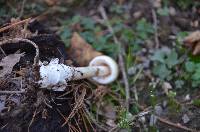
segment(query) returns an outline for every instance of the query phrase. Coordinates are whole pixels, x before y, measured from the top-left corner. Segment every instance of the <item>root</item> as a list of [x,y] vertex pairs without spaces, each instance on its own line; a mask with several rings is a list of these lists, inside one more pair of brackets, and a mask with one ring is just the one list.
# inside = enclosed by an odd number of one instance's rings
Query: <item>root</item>
[[69,120],[73,118],[78,111],[78,110],[82,108],[84,104],[83,105],[84,101],[84,98],[86,94],[86,89],[83,89],[82,93],[81,94],[75,102],[75,105],[71,112],[67,118],[65,118],[65,121],[62,125],[62,127],[67,124]]

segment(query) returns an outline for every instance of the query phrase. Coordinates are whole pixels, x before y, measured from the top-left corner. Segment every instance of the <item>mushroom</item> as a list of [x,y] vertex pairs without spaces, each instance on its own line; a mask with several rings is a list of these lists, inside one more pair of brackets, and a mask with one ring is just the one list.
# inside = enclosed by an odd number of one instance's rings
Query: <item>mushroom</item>
[[63,64],[59,64],[59,59],[57,58],[51,60],[49,64],[45,64],[45,62],[41,63],[40,61],[40,68],[39,73],[40,71],[40,75],[41,81],[40,79],[39,83],[42,88],[50,87],[48,86],[54,86],[57,84],[62,84],[66,85],[68,81],[77,80],[83,79],[90,78],[100,84],[108,84],[112,82],[117,78],[118,74],[118,67],[115,61],[111,58],[107,56],[103,55],[104,56],[98,56],[93,59],[89,64],[89,66],[85,67],[71,67]]

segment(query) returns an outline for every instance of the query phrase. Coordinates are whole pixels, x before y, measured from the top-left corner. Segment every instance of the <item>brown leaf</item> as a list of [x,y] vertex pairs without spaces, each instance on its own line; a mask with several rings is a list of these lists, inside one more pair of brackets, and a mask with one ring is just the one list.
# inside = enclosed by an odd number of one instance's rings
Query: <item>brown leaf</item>
[[0,77],[2,77],[6,75],[6,74],[10,74],[12,71],[12,70],[16,63],[18,63],[21,57],[24,56],[24,53],[19,54],[15,53],[16,54],[11,54],[3,58],[0,62]]
[[95,51],[92,46],[85,41],[79,34],[75,32],[72,37],[71,40],[71,44],[69,49],[67,49],[67,53],[68,53],[70,58],[75,61],[75,62],[81,66],[87,66],[89,63],[94,57],[102,55],[102,53]]
[[59,1],[57,0],[44,0],[48,6],[52,6],[58,4]]
[[112,105],[114,104],[108,103],[110,104],[107,104],[104,106],[103,107],[104,116],[109,119],[115,120],[116,118],[116,108]]
[[185,37],[184,41],[185,43],[190,44],[194,43],[198,41],[200,41],[200,31],[196,31],[192,33],[188,36],[186,37]]
[[200,41],[196,43],[193,49],[192,55],[193,54],[194,55],[196,55],[200,53]]
[[171,91],[172,87],[170,83],[169,82],[165,82],[162,84],[162,88],[165,94],[168,95],[169,91],[170,89]]
[[199,54],[200,52],[200,31],[196,31],[192,33],[188,36],[186,38],[185,36],[184,42],[186,46],[192,49],[192,54],[195,55]]

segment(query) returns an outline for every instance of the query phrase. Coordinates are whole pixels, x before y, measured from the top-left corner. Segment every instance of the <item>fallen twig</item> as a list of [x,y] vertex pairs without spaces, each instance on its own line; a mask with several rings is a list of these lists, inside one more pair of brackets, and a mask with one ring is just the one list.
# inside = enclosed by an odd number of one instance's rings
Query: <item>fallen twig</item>
[[101,14],[101,15],[106,23],[107,26],[109,31],[113,36],[113,37],[115,44],[117,44],[119,46],[120,52],[118,56],[119,60],[120,69],[122,73],[123,78],[125,86],[126,100],[126,106],[128,111],[129,107],[129,103],[130,95],[130,90],[127,74],[125,69],[125,65],[121,49],[122,45],[118,40],[117,37],[116,37],[112,27],[110,23],[109,22],[107,15],[103,6],[101,6],[100,5],[99,10]]
[[30,128],[34,121],[36,116],[39,112],[37,112],[37,107],[34,112],[31,120],[28,126],[28,132],[30,132]]
[[[143,69],[144,68],[140,68],[139,71],[135,76],[133,80],[133,83],[135,83],[139,77]],[[135,101],[138,101],[138,96],[136,87],[134,85],[133,89],[134,93]]]
[[200,132],[197,130],[195,130],[187,127],[180,124],[176,124],[167,120],[157,116],[155,117],[161,122],[166,124],[177,128],[180,129],[190,132]]
[[152,9],[152,14],[154,26],[155,31],[154,36],[155,41],[156,45],[156,46],[154,47],[159,48],[159,44],[160,46],[158,37],[157,26],[158,22],[157,21],[157,17],[156,13],[154,9]]
[[0,28],[0,32],[2,32],[11,28],[17,27],[16,26],[24,23],[28,23],[31,19],[32,18],[28,18],[23,20],[22,20],[11,24],[7,26]]
[[0,91],[0,94],[20,94],[25,93],[25,91]]
[[[85,119],[86,115],[85,118],[82,112],[84,111],[81,111],[80,114],[82,118],[83,123],[85,127],[86,132],[89,132],[89,130]],[[94,132],[95,130],[91,124],[90,124],[93,130]]]
[[7,56],[5,52],[4,51],[0,45],[0,49],[4,56],[5,58]]
[[[82,116],[83,116],[83,113],[91,127],[95,132],[96,130],[93,126],[93,125],[86,112],[84,108],[82,108],[82,113],[83,111]],[[83,117],[83,118],[84,118],[85,117]]]

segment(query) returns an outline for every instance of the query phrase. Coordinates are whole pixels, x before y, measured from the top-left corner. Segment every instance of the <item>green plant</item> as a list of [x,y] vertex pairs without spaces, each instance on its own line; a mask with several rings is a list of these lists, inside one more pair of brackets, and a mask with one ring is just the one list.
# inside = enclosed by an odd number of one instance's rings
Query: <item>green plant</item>
[[175,50],[170,51],[170,53],[165,52],[160,50],[157,50],[153,56],[151,58],[152,61],[154,61],[153,74],[157,76],[163,80],[168,79],[166,80],[171,80],[172,78],[171,74],[175,67],[179,62],[178,55]]
[[145,18],[140,19],[138,22],[137,20],[136,27],[136,31],[137,37],[138,37],[143,40],[149,39],[147,38],[154,33],[154,29],[152,25],[153,24],[151,24],[148,22],[147,21]]
[[[127,55],[128,67],[130,66],[130,62],[133,62],[133,58],[130,60],[132,55],[132,58],[134,53],[135,53],[141,50],[142,46],[145,42],[146,40],[150,39],[154,32],[154,29],[151,23],[150,23],[144,18],[141,19],[136,22],[135,30],[129,27],[127,27],[121,24],[117,24],[118,26],[118,28],[115,28],[115,30],[118,36],[120,36],[120,40],[125,44],[128,46],[128,53]],[[119,30],[116,30],[117,29]]]
[[[68,46],[70,42],[72,32],[76,31],[77,32],[90,44],[98,51],[104,52],[106,54],[113,57],[116,57],[117,54],[119,49],[117,45],[113,43],[112,36],[111,34],[102,35],[98,35],[99,32],[103,32],[101,27],[94,22],[94,20],[88,17],[80,16],[81,15],[77,15],[73,17],[71,17],[73,18],[65,21],[63,21],[63,25],[61,29],[60,30],[60,35],[66,46]],[[75,25],[79,25],[80,26],[80,30],[78,29],[74,30],[73,28]]]
[[183,55],[186,51],[183,45],[183,41],[186,36],[188,36],[189,33],[185,31],[181,32],[179,32],[176,36],[175,45],[176,43],[176,48],[180,51],[181,51]]
[[168,9],[169,1],[167,0],[163,0],[162,3],[163,7],[162,8],[158,8],[157,10],[157,14],[161,16],[168,16],[169,14],[169,7]]
[[[7,20],[4,18],[8,18],[17,17],[18,13],[17,15],[17,12],[16,8],[14,8],[13,5],[9,5],[8,7],[8,4],[6,0],[1,0],[0,3],[0,25],[1,25],[5,24],[5,20]],[[16,1],[13,1],[14,4],[16,4]]]
[[179,112],[181,108],[181,105],[177,102],[175,98],[176,96],[176,92],[170,91],[169,91],[168,96],[167,94],[168,100],[169,110],[173,112]]
[[112,13],[121,14],[123,13],[123,9],[122,6],[115,3],[111,5],[110,10]]
[[157,14],[161,16],[168,16],[169,14],[169,8],[166,6],[162,8],[160,8],[157,10]]
[[[151,58],[151,59],[153,62],[154,66],[152,71],[154,75],[158,76],[161,80],[165,80],[169,81],[173,80],[173,83],[176,88],[182,88],[184,84],[185,86],[186,87],[193,87],[193,88],[197,87],[200,83],[200,62],[193,61],[189,56],[185,61],[182,57],[178,57],[178,55],[175,50],[173,50],[168,53],[165,52],[161,50],[157,50]],[[178,68],[178,72],[177,70]],[[188,85],[185,85],[186,84]]]
[[68,47],[70,42],[71,37],[72,33],[71,35],[71,30],[65,26],[60,30],[60,36],[64,43],[66,47]]
[[200,63],[196,63],[191,61],[187,61],[185,64],[185,69],[188,74],[188,76],[186,76],[186,79],[190,79],[192,84],[192,87],[197,87],[200,83]]
[[178,6],[182,9],[184,10],[188,8],[193,4],[194,4],[194,1],[190,0],[177,0],[175,1]]
[[129,113],[126,109],[122,108],[119,112],[119,117],[118,115],[119,119],[119,120],[117,125],[121,128],[126,129],[129,131],[131,131],[130,121],[131,121],[133,117],[131,113]]
[[200,107],[200,99],[194,99],[192,102],[192,104],[198,107]]

